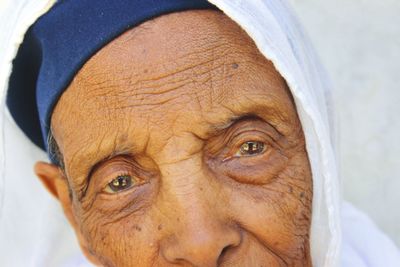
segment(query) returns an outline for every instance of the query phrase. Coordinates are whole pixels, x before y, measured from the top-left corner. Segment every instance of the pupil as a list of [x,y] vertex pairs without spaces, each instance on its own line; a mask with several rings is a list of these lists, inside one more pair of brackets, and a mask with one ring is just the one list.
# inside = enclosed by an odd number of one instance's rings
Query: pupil
[[125,175],[126,176],[120,176],[113,180],[110,184],[111,189],[114,191],[120,191],[127,188],[131,185],[132,182],[130,177]]
[[249,143],[249,150],[252,151],[256,150],[256,147],[255,143]]

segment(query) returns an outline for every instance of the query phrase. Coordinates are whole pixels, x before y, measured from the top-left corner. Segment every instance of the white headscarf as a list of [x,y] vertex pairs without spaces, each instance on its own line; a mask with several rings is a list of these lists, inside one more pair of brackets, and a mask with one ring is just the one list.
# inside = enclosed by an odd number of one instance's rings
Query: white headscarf
[[[255,42],[258,48],[265,57],[272,61],[275,67],[286,80],[295,101],[299,117],[305,134],[307,150],[311,165],[313,177],[313,199],[311,233],[311,250],[313,265],[319,267],[354,266],[400,266],[400,255],[394,245],[362,214],[346,204],[342,217],[335,149],[335,133],[331,99],[331,87],[309,43],[297,21],[283,0],[209,0],[243,28]],[[77,260],[67,266],[88,266],[81,257],[72,233],[55,201],[49,197],[34,176],[32,170],[33,163],[39,159],[45,159],[46,155],[33,145],[17,128],[10,117],[10,115],[0,119],[3,128],[4,140],[0,143],[2,154],[2,179],[0,183],[0,237],[0,259],[5,259],[5,266],[61,266],[70,258],[77,254]],[[26,30],[38,17],[50,8],[54,0],[4,0],[0,4],[0,65],[0,86],[3,104],[11,68],[11,62]],[[374,239],[361,241],[365,235],[372,235]],[[345,235],[342,251],[342,224]],[[365,242],[373,242],[373,245],[366,246]]]

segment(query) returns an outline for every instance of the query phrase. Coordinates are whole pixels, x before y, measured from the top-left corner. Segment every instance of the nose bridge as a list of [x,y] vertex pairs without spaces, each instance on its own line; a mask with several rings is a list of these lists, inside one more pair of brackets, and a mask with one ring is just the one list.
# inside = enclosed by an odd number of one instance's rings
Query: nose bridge
[[[213,194],[213,189],[218,188],[217,184],[213,183],[213,179],[212,175],[205,166],[203,162],[203,156],[201,152],[200,145],[195,138],[185,136],[182,138],[172,137],[161,152],[158,154],[157,161],[161,177],[161,192],[164,197],[168,197],[170,203],[172,200],[178,208],[189,211],[193,205],[202,206],[204,209],[207,204],[204,198],[204,194]],[[210,189],[210,183],[214,186]]]
[[[164,201],[173,206],[174,214],[179,217],[179,221],[192,220],[197,221],[201,221],[203,216],[206,214],[215,212],[216,207],[213,202],[218,201],[215,192],[220,187],[212,179],[211,175],[203,167],[200,156],[197,155],[178,162],[166,164],[160,168],[162,179],[160,192]],[[212,210],[210,206],[214,206]]]
[[207,169],[203,167],[202,160],[199,154],[181,161],[167,164],[161,166],[162,180],[160,193],[162,202],[168,204],[166,217],[168,221],[168,234],[161,242],[161,250],[166,260],[173,263],[182,262],[189,263],[194,266],[217,266],[218,260],[224,249],[238,245],[241,238],[239,231],[230,224],[224,211],[225,210],[220,208],[224,201],[221,186]]

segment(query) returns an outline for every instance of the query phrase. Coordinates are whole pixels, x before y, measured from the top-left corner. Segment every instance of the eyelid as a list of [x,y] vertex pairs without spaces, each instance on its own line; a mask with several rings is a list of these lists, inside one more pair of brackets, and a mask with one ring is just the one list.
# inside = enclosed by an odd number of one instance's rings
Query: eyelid
[[[253,141],[262,142],[268,145],[271,141],[272,138],[267,134],[264,132],[256,130],[250,130],[248,131],[243,131],[239,133],[234,135],[229,141],[230,144],[232,144],[231,148],[239,148],[243,143]],[[242,136],[242,135],[246,135],[247,136]]]
[[92,191],[93,190],[97,192],[102,192],[107,185],[113,180],[119,176],[123,175],[127,175],[131,176],[135,180],[140,181],[140,171],[135,168],[135,164],[130,160],[126,158],[120,157],[119,158],[115,158],[108,160],[110,161],[105,161],[92,172],[90,179],[90,184],[88,184],[88,188],[93,188],[88,190]]
[[86,177],[85,178],[85,186],[80,197],[80,201],[81,200],[86,196],[87,192],[92,185],[91,184],[93,183],[92,178],[96,173],[102,169],[107,162],[118,159],[118,160],[125,161],[127,162],[129,157],[133,157],[132,156],[131,154],[126,154],[120,153],[122,154],[115,154],[112,156],[108,156],[98,161],[94,164],[92,166],[87,173]]
[[[232,151],[233,147],[240,145],[246,141],[260,141],[265,143],[270,146],[275,147],[280,147],[278,143],[279,142],[280,134],[276,132],[276,130],[266,122],[259,120],[246,121],[236,124],[232,125],[230,129],[218,136],[213,140],[207,148],[207,152],[214,157],[218,155],[224,154],[223,158],[226,158],[226,155],[230,153],[232,156]],[[242,138],[242,142],[236,141],[241,136],[246,134],[254,136],[251,138],[247,137],[246,139]],[[263,138],[259,137],[263,135]]]
[[105,179],[106,183],[105,181],[105,186],[106,186],[114,180],[120,176],[131,176],[132,178],[136,178],[136,176],[129,173],[130,172],[123,171],[119,173],[118,172],[114,174],[110,175],[110,177]]
[[[256,157],[262,155],[263,155],[267,152],[270,145],[270,142],[269,142],[265,140],[259,140],[259,138],[248,138],[247,140],[236,142],[236,144],[232,146],[232,148],[228,150],[227,156],[223,156],[222,162],[225,162],[230,160],[234,158],[245,157]],[[250,156],[240,156],[236,155],[239,150],[240,150],[240,146],[245,143],[252,141],[260,142],[264,143],[264,148],[262,153],[256,155]]]
[[[224,143],[228,144],[242,135],[247,133],[251,133],[260,134],[266,137],[267,137],[267,141],[271,143],[277,143],[281,136],[279,132],[276,131],[274,127],[273,127],[268,123],[262,120],[252,120],[250,121],[246,121],[240,124],[235,124],[229,131],[227,135],[224,139]],[[227,141],[225,141],[226,139],[227,137]],[[262,140],[258,140],[256,141],[260,141]]]

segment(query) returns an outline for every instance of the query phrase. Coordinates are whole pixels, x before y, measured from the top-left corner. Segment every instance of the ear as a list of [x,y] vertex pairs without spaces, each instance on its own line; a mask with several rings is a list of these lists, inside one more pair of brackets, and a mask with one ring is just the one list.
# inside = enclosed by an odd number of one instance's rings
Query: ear
[[44,162],[37,162],[34,167],[34,171],[45,187],[49,193],[59,200],[65,214],[69,222],[74,229],[76,234],[82,250],[85,255],[91,262],[97,266],[99,266],[99,262],[89,251],[87,246],[86,241],[83,237],[77,224],[76,219],[73,213],[72,198],[71,200],[70,190],[67,178],[65,176],[58,166]]
[[67,181],[62,181],[66,179],[57,165],[51,164],[43,162],[37,162],[34,167],[34,171],[35,173],[38,177],[49,193],[54,197],[60,200],[60,195],[61,197],[64,185],[65,183],[68,187],[68,185]]
[[72,200],[70,194],[70,190],[67,178],[63,174],[59,167],[53,164],[42,162],[37,162],[34,167],[34,171],[41,181],[47,190],[52,195],[59,200],[65,214],[68,220],[75,230],[77,230],[77,225],[75,217],[73,214]]

